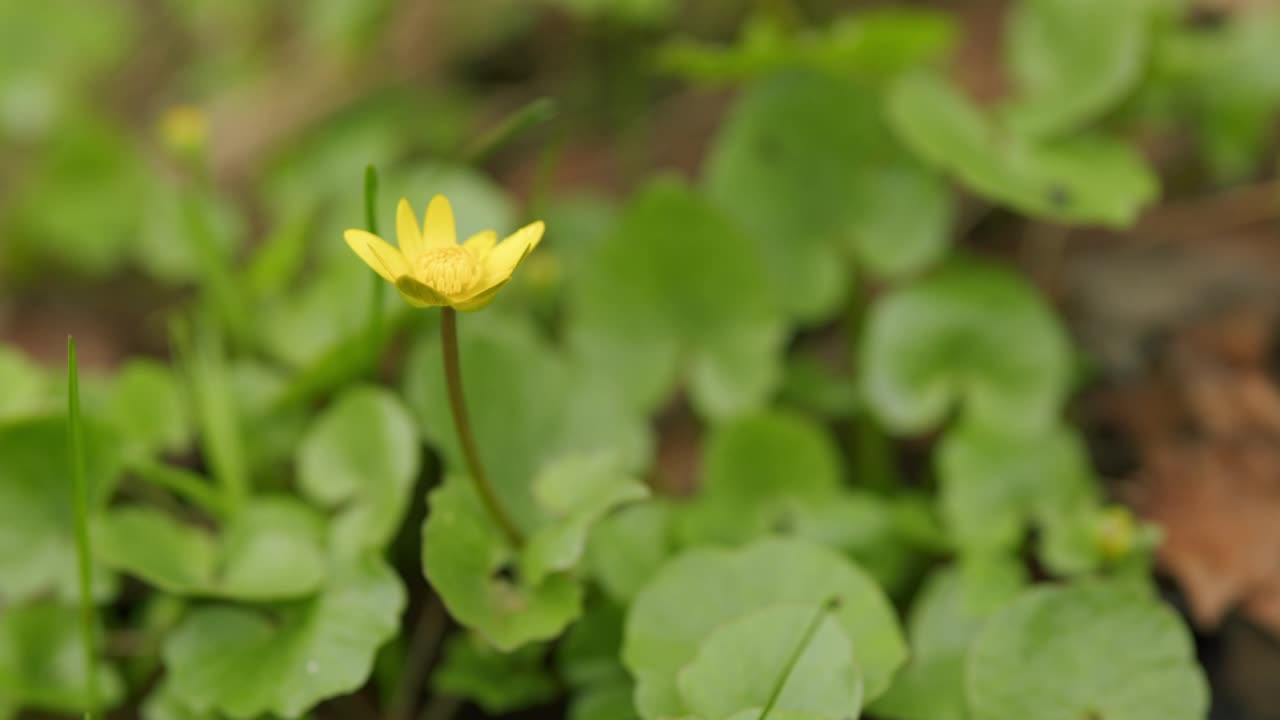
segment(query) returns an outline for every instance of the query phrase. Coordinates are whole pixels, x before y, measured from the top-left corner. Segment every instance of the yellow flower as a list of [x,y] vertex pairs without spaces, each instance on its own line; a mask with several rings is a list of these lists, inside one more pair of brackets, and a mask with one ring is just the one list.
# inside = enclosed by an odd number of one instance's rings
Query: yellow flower
[[206,115],[199,107],[191,105],[179,105],[169,108],[161,117],[159,123],[160,138],[170,150],[180,153],[191,152],[203,146],[207,139],[208,132]]
[[518,230],[500,243],[494,230],[475,234],[460,245],[457,241],[453,210],[447,198],[438,194],[430,202],[420,231],[414,212],[406,198],[400,201],[397,211],[397,236],[399,249],[394,248],[379,237],[363,230],[349,228],[344,236],[347,243],[359,257],[383,278],[394,284],[408,302],[417,307],[448,306],[464,311],[480,309],[492,301],[499,289],[509,281],[516,267],[540,242],[546,225],[539,220]]

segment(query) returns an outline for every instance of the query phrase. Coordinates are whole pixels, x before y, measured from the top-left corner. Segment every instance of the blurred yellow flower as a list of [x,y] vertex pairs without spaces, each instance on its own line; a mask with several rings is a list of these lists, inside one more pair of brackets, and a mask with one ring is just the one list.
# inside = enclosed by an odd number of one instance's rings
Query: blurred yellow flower
[[1105,509],[1096,527],[1096,535],[1098,546],[1104,558],[1110,560],[1122,558],[1132,550],[1138,538],[1139,528],[1132,515],[1127,508],[1116,506]]
[[539,244],[545,229],[544,222],[537,221],[518,230],[500,243],[494,231],[479,232],[458,245],[452,207],[445,196],[437,195],[431,200],[420,231],[414,212],[407,199],[401,199],[397,211],[397,236],[399,250],[377,236],[364,230],[348,229],[343,236],[351,249],[376,272],[395,286],[409,303],[417,307],[448,306],[464,311],[477,310],[491,302],[499,289],[509,281],[516,267]]
[[195,151],[205,144],[208,132],[206,115],[201,108],[191,105],[176,105],[166,110],[159,120],[159,131],[162,142],[173,151],[179,153]]

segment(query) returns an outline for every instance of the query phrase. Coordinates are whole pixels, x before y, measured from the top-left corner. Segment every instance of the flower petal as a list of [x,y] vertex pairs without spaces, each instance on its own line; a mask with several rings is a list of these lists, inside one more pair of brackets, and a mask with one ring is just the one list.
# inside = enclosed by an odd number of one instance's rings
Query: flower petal
[[408,275],[400,277],[395,284],[402,296],[412,305],[419,307],[441,306],[450,304],[448,300],[428,286]]
[[413,210],[407,198],[401,198],[397,208],[397,236],[398,244],[403,255],[411,264],[421,253],[424,247],[423,239]]
[[344,234],[344,238],[349,246],[365,263],[386,280],[393,283],[400,277],[409,274],[409,265],[400,251],[388,244],[379,237],[363,230],[349,229]]
[[503,281],[467,299],[453,303],[453,306],[460,311],[471,311],[478,310],[486,306],[492,302],[496,296],[498,291],[509,281]]
[[545,231],[545,224],[540,220],[518,230],[500,243],[490,252],[484,260],[483,274],[476,295],[510,279],[516,267],[539,243]]
[[457,244],[455,221],[451,205],[447,198],[442,195],[436,195],[430,202],[425,214],[423,229],[423,249],[453,246]]
[[477,233],[469,238],[463,243],[463,247],[469,250],[478,261],[482,262],[497,243],[498,239],[496,232],[490,230]]

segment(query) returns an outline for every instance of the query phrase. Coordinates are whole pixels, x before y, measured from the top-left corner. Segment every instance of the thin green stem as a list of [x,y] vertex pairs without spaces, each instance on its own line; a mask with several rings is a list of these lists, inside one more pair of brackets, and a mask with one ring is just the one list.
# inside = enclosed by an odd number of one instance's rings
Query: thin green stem
[[231,393],[224,345],[215,325],[205,320],[194,325],[176,319],[170,327],[176,353],[181,360],[197,416],[201,439],[213,476],[218,483],[224,506],[231,513],[237,512],[249,494],[250,479],[239,414]]
[[230,516],[233,512],[226,501],[202,476],[184,469],[175,467],[147,458],[132,460],[128,466],[129,470],[146,481],[169,490],[191,502],[214,517],[223,518]]
[[85,470],[76,349],[74,338],[69,336],[67,345],[68,381],[68,440],[73,489],[82,637],[85,662],[87,695],[86,720],[93,720],[99,707],[98,672],[97,664],[98,660],[95,611],[93,606],[89,525],[89,493]]
[[[376,378],[381,354],[384,307],[384,291],[382,278],[375,273],[371,273],[371,291],[367,329],[368,365],[370,375]],[[378,235],[377,212],[378,175],[374,165],[368,165],[365,172],[364,186],[365,213],[367,230],[374,235]]]
[[828,614],[838,609],[840,602],[839,597],[833,597],[820,606],[799,640],[770,693],[768,699],[757,720],[767,720],[781,696],[786,684],[803,654]]
[[472,479],[485,506],[511,545],[519,549],[524,543],[523,535],[511,517],[503,507],[482,465],[465,403],[459,359],[456,325],[456,311],[451,307],[442,307],[441,324],[441,334],[444,357],[444,368],[452,414],[459,442]]
[[484,134],[460,153],[458,159],[461,164],[476,165],[483,163],[499,150],[529,129],[549,121],[556,116],[556,105],[554,100],[545,97],[535,99],[518,109],[493,128]]

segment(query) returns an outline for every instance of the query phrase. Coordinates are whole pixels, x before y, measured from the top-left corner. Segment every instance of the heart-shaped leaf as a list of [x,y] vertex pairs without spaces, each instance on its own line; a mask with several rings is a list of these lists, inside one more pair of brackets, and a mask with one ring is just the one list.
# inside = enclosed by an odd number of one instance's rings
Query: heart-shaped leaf
[[598,246],[571,288],[571,341],[586,365],[609,377],[625,392],[633,407],[647,412],[665,401],[679,375],[679,361],[688,358],[692,398],[705,415],[726,416],[761,403],[776,381],[782,332],[780,312],[764,288],[768,282],[766,267],[757,247],[715,208],[676,180],[660,180],[649,185],[625,208],[612,235]]
[[889,121],[903,142],[925,161],[949,173],[977,193],[1031,215],[1055,221],[1127,227],[1136,219],[1141,210],[1159,196],[1158,180],[1134,148],[1105,136],[1084,134],[1051,141],[1036,141],[997,126],[960,91],[935,74],[918,74],[900,80],[889,96]]
[[658,570],[665,561],[676,549],[675,512],[672,505],[659,499],[631,504],[604,518],[593,528],[588,541],[587,562],[594,578],[613,599],[620,602],[630,602],[641,588]]
[[770,284],[781,306],[798,319],[826,317],[846,291],[849,275],[840,268],[849,249],[873,271],[891,276],[917,270],[938,258],[944,249],[951,212],[948,189],[904,152],[894,140],[877,110],[875,89],[825,74],[792,72],[761,80],[743,97],[716,140],[707,164],[708,192],[758,246],[768,265]]
[[912,658],[895,678],[888,692],[872,705],[875,715],[897,720],[970,720],[965,694],[965,659],[968,648],[989,617],[1023,588],[1025,581],[1020,574],[1008,574],[991,564],[975,564],[972,570],[952,567],[936,571],[928,580],[914,602],[908,624]]
[[745,709],[800,713],[827,720],[846,720],[857,717],[861,708],[862,682],[849,638],[826,604],[781,604],[748,614],[719,627],[704,641],[695,658],[679,672],[678,685],[686,705],[706,720],[729,720]]
[[176,378],[171,369],[162,364],[147,360],[133,360],[120,368],[112,378],[106,409],[113,424],[124,439],[132,445],[147,451],[177,450],[190,440],[192,429],[190,416]]
[[1072,380],[1072,360],[1066,335],[1058,320],[1031,286],[1013,272],[971,261],[955,261],[918,282],[882,296],[870,309],[861,343],[862,387],[867,405],[886,426],[905,433],[923,430],[941,421],[954,405],[960,404],[965,416],[989,425],[1014,431],[1047,427],[1056,417]]
[[622,658],[637,682],[636,703],[642,717],[649,719],[677,716],[692,711],[679,692],[678,676],[718,628],[779,603],[802,603],[814,608],[835,598],[841,606],[832,613],[856,653],[863,677],[866,697],[874,698],[885,690],[894,672],[906,659],[906,648],[894,611],[882,592],[864,572],[846,558],[822,546],[799,540],[764,540],[737,550],[698,548],[686,551],[668,562],[637,596],[628,615]]
[[304,493],[317,504],[340,509],[331,529],[331,544],[340,553],[355,555],[367,550],[380,550],[388,544],[398,529],[407,507],[410,492],[419,472],[420,448],[416,426],[408,412],[394,395],[387,391],[371,387],[348,389],[313,422],[304,436],[297,455],[299,483]]
[[625,504],[648,497],[649,491],[645,485],[629,477],[612,456],[606,455],[573,455],[548,466],[534,479],[533,490],[535,499],[548,517],[548,522],[531,535],[528,545],[521,554],[521,573],[531,583],[538,583],[552,573],[571,570],[583,558],[590,528],[613,509]]
[[1014,549],[1022,542],[1025,532],[1033,522],[1044,524],[1046,517],[1094,502],[1092,475],[1083,444],[1077,434],[1064,427],[1053,427],[1043,432],[1024,434],[1012,434],[972,424],[962,424],[949,429],[938,450],[937,457],[943,513],[957,543],[962,548],[985,551]]
[[169,638],[163,652],[171,690],[181,703],[196,713],[217,712],[240,720],[270,714],[296,719],[321,700],[355,690],[368,679],[377,649],[397,631],[405,600],[404,590],[394,572],[379,561],[364,559],[334,570],[320,594],[308,601],[283,607],[269,614],[244,607],[214,606],[200,608],[189,614]]
[[511,650],[534,640],[551,639],[580,614],[583,592],[580,581],[572,573],[584,554],[591,525],[615,507],[647,496],[647,488],[627,475],[607,456],[571,455],[549,465],[533,482],[536,518],[525,526],[529,538],[526,545],[515,552],[501,535],[467,477],[451,476],[429,496],[429,513],[423,532],[423,564],[428,577],[455,619],[482,634],[501,650]]
[[326,579],[328,560],[325,550],[323,518],[313,509],[289,497],[255,498],[240,509],[217,537],[203,529],[181,523],[160,511],[140,506],[113,509],[99,516],[94,525],[95,552],[111,567],[137,576],[166,591],[179,594],[215,596],[256,601],[295,598],[313,593]]
[[1084,717],[1108,720],[1202,720],[1208,713],[1208,687],[1202,672],[1196,664],[1192,637],[1173,610],[1144,595],[1116,586],[1093,581],[1070,587],[1032,589],[992,617],[974,643],[968,658],[967,693],[974,720],[1076,720]]
[[[1032,137],[1070,133],[1103,115],[1134,89],[1146,67],[1150,21],[1148,8],[1157,4],[1146,0],[1024,0],[1014,5],[1005,37],[1007,55],[1017,94],[1004,109],[1004,118],[1010,128]],[[1099,13],[1105,13],[1107,22],[1098,22]]]
[[501,650],[510,651],[532,641],[554,638],[581,612],[583,589],[575,579],[563,573],[551,574],[533,586],[514,573],[517,559],[482,504],[468,478],[456,475],[447,477],[443,485],[431,492],[428,498],[429,513],[423,529],[422,559],[424,570],[433,587],[440,595],[453,618],[476,631]]
[[681,527],[686,543],[713,542],[743,542],[784,525],[793,525],[799,506],[820,504],[831,500],[837,492],[841,478],[840,460],[833,442],[820,427],[800,416],[775,411],[744,416],[716,427],[709,437],[703,461],[703,472],[696,501],[682,510]]

